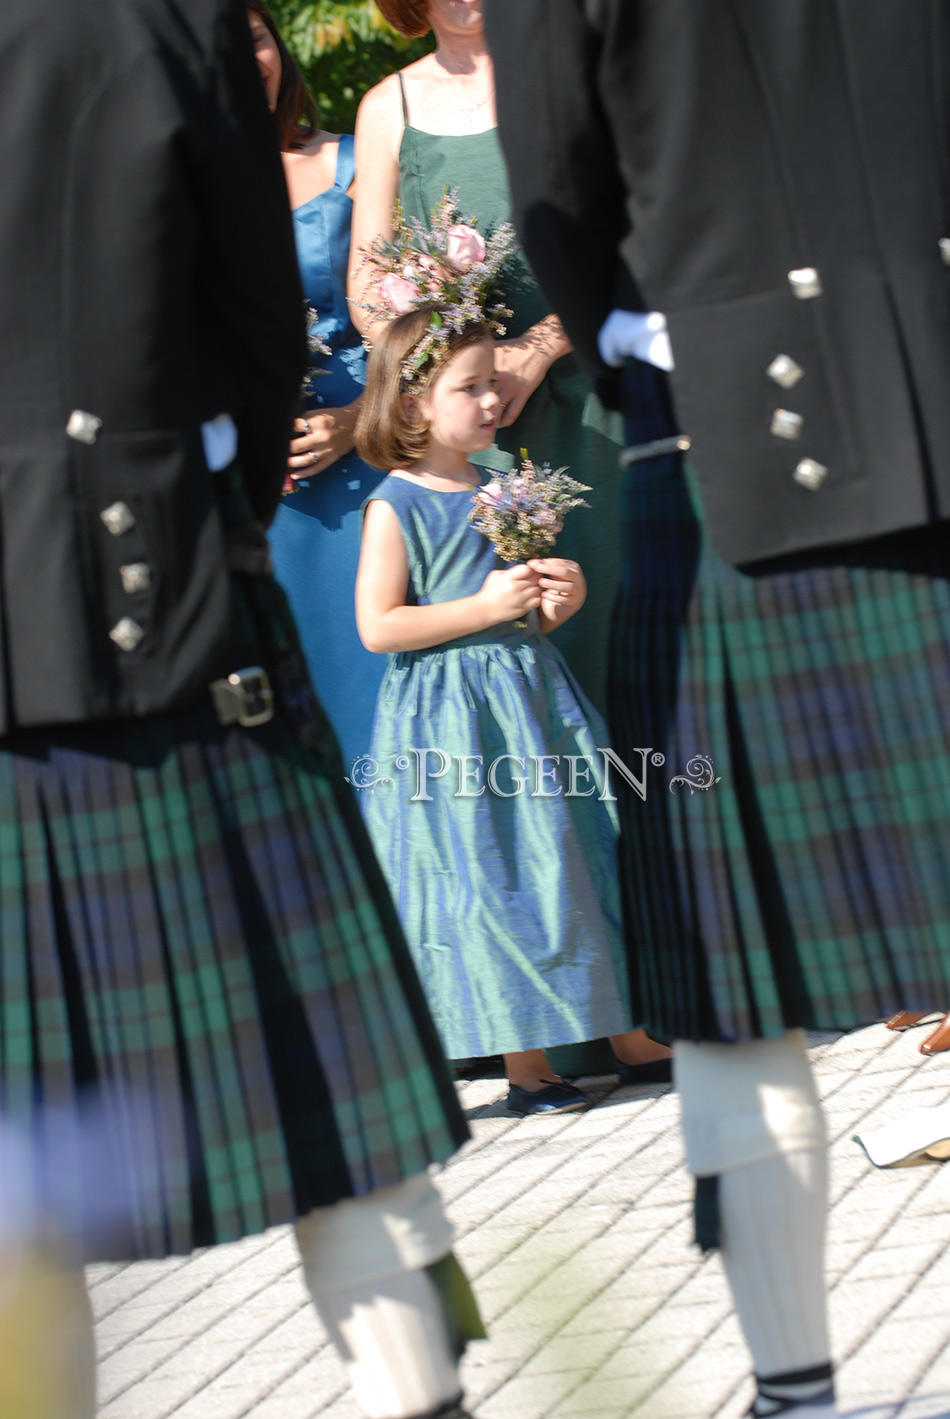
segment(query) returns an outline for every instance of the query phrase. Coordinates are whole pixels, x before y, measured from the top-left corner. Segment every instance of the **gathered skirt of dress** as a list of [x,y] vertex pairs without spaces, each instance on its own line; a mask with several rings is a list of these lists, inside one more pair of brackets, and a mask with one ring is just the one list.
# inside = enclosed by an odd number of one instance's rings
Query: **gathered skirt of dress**
[[635,1015],[662,1038],[730,1040],[776,1035],[789,1027],[848,1030],[902,1009],[947,1007],[950,986],[950,524],[940,524],[740,570],[723,561],[708,542],[690,470],[676,457],[638,465],[628,473],[624,493],[625,565],[612,646],[611,727],[617,751],[649,746],[680,772],[700,754],[715,766],[694,791],[654,781],[646,800],[621,794],[621,873]]
[[[473,1057],[577,1042],[622,1032],[631,1026],[621,933],[614,806],[599,800],[606,730],[554,648],[541,635],[499,628],[445,648],[392,656],[380,694],[373,743],[374,775],[391,780],[362,795],[364,811],[448,1056]],[[451,762],[441,777],[433,777],[445,760],[430,752],[427,799],[419,797],[418,750],[439,749]],[[568,755],[578,758],[577,796],[570,796]],[[538,759],[549,776],[540,781]]]
[[16,733],[0,742],[0,1082],[4,1121],[58,1163],[44,1183],[86,1228],[86,1259],[158,1257],[254,1233],[340,1199],[394,1183],[449,1156],[468,1133],[390,900],[334,748],[326,757],[303,745],[281,715],[259,728],[221,727],[209,705],[148,720]]

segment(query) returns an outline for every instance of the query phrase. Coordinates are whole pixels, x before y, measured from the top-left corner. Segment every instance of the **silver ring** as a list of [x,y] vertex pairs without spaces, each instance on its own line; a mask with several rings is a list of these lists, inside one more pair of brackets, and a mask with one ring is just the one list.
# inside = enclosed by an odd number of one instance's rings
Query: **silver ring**
[[310,450],[308,456],[311,464],[316,464],[320,459],[319,453],[315,450]]
[[305,419],[301,422],[303,422],[303,434],[306,435],[310,433],[310,425],[309,420]]

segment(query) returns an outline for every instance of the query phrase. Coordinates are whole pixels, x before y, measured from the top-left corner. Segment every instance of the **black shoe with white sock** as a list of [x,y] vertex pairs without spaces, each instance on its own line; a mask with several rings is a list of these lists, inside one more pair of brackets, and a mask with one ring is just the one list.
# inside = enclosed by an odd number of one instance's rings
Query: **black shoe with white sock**
[[833,1369],[830,1362],[812,1368],[765,1377],[756,1376],[758,1391],[755,1401],[747,1412],[748,1419],[771,1419],[775,1416],[788,1415],[795,1419],[829,1419],[837,1414],[833,1384]]

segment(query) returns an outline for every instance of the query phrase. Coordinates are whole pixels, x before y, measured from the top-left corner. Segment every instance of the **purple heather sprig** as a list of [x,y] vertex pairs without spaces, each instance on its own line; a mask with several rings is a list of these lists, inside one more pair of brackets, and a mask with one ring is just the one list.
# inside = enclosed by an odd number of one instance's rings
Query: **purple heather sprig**
[[451,333],[457,334],[473,323],[487,323],[498,336],[505,335],[504,321],[512,316],[496,287],[501,269],[515,250],[515,233],[511,223],[500,224],[484,238],[478,231],[475,218],[461,219],[457,209],[458,189],[447,190],[432,212],[428,231],[416,217],[406,219],[398,202],[394,210],[392,240],[378,240],[362,251],[359,269],[369,265],[382,277],[375,282],[377,301],[353,302],[377,319],[389,320],[418,308],[431,308],[430,328],[404,363],[402,373],[406,389],[416,388],[430,363],[440,361],[447,352]]
[[315,356],[330,357],[333,353],[332,348],[318,332],[319,312],[305,300],[306,337],[307,345],[311,359],[303,381],[301,397],[304,398],[312,394],[311,382],[314,378],[330,373],[315,363]]
[[564,467],[554,470],[549,464],[535,465],[523,448],[521,465],[507,473],[495,473],[489,483],[475,489],[469,521],[491,541],[501,559],[510,563],[518,562],[545,555],[554,544],[568,512],[575,508],[591,506],[578,495],[591,489],[567,475]]

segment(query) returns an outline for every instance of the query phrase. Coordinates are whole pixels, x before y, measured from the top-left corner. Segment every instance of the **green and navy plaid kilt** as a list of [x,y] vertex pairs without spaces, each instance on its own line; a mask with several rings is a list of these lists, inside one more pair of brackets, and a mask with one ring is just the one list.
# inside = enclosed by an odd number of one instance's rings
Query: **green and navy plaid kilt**
[[397,1182],[449,1156],[468,1135],[444,1059],[391,905],[334,750],[326,759],[302,745],[281,716],[256,729],[221,728],[209,706],[148,720],[16,734],[0,742],[0,1085],[4,1117],[35,1138],[85,1124],[109,1140],[110,1160],[91,1173],[127,1212],[119,1231],[87,1247],[87,1258],[157,1257],[254,1233],[328,1203]]
[[[624,486],[625,565],[612,642],[611,728],[615,750],[623,757],[634,745],[666,756],[663,769],[650,768],[645,802],[634,791],[621,792],[621,874],[631,963],[634,1017],[663,1038],[731,1040],[774,1035],[789,1027],[847,1030],[903,1009],[950,1005],[950,524],[937,524],[741,571],[722,561],[706,539],[692,476],[676,457],[633,467]],[[677,775],[692,778],[696,786],[670,782]]]

